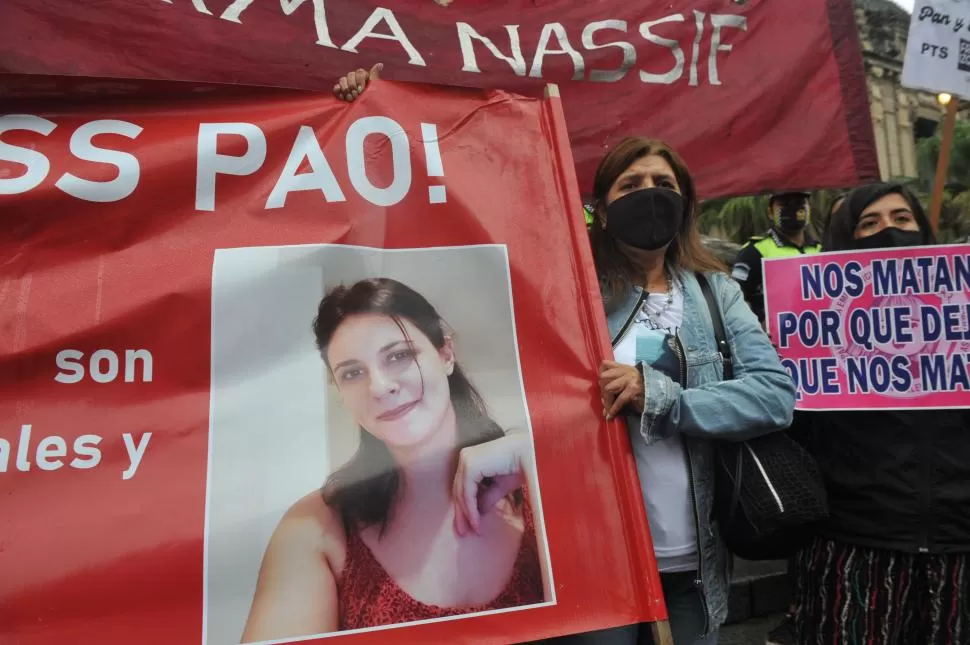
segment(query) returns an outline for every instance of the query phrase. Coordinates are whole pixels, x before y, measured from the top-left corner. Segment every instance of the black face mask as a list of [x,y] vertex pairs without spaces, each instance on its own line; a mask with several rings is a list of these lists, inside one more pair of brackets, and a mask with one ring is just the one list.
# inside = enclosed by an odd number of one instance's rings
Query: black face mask
[[773,210],[772,217],[773,223],[781,232],[789,234],[795,234],[805,229],[808,223],[809,219],[810,208],[803,197],[797,197],[784,200],[780,200],[773,205]]
[[887,227],[872,235],[854,240],[854,245],[856,249],[863,250],[920,246],[923,244],[923,234],[919,231],[909,231],[900,229],[896,227]]
[[644,250],[657,250],[670,243],[676,236],[682,224],[684,211],[684,200],[678,193],[672,190],[654,187],[635,191],[621,197],[608,205],[606,211],[607,219],[606,230],[619,241],[632,247]]

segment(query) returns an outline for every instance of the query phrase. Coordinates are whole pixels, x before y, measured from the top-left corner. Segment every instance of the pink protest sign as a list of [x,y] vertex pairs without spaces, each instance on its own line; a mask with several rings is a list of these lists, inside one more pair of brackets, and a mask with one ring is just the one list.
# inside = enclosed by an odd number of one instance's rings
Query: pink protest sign
[[798,410],[912,409],[917,408],[970,408],[970,245],[946,246],[819,254],[765,261],[764,280],[768,331],[798,389]]

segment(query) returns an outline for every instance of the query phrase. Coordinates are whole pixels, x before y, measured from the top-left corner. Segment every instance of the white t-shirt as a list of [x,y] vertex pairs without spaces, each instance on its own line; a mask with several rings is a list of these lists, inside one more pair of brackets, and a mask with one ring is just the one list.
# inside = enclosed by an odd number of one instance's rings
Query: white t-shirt
[[[663,572],[693,571],[698,567],[696,527],[690,492],[689,471],[685,446],[680,436],[675,436],[648,446],[637,428],[630,428],[631,438],[642,492],[659,569]],[[673,301],[668,308],[668,294],[648,294],[632,325],[614,350],[614,357],[617,362],[632,365],[643,362],[677,380],[679,376],[679,360],[673,348],[674,335],[683,322],[684,304],[683,292],[676,280],[673,285]]]

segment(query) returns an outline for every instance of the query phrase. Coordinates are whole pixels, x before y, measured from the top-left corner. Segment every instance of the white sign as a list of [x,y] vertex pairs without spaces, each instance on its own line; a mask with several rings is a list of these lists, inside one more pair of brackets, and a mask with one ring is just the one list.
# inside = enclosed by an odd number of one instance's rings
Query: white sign
[[966,98],[970,97],[970,0],[916,0],[912,14],[902,76],[902,86],[938,93],[947,93]]

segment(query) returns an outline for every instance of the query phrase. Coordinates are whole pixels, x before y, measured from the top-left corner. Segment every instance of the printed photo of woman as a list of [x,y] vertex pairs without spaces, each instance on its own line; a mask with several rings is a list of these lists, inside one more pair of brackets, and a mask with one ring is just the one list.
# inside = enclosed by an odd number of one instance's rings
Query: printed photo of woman
[[376,278],[331,288],[320,303],[312,328],[323,365],[359,428],[329,428],[330,432],[359,432],[361,443],[351,459],[328,476],[322,488],[295,502],[282,517],[265,551],[241,643],[268,641],[426,620],[536,604],[551,600],[535,486],[534,457],[529,434],[524,430],[504,430],[489,415],[485,402],[459,365],[452,332],[430,302],[405,284],[389,278]]

